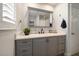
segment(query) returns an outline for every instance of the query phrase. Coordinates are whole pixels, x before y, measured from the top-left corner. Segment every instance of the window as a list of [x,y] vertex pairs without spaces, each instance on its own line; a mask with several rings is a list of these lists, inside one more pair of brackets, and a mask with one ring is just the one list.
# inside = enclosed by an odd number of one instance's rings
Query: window
[[14,24],[15,24],[16,19],[15,15],[16,17],[15,11],[15,7],[14,3],[3,3],[2,7],[3,5],[3,17],[2,15],[3,21],[4,21]]

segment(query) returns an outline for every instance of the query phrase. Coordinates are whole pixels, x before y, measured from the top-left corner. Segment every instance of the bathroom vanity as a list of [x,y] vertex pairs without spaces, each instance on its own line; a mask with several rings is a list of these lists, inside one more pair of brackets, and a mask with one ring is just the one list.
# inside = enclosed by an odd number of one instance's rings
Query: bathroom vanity
[[31,34],[26,36],[22,35],[16,35],[15,46],[15,55],[18,56],[53,56],[60,55],[64,55],[65,51],[65,45],[66,35],[63,33],[46,33],[44,34]]

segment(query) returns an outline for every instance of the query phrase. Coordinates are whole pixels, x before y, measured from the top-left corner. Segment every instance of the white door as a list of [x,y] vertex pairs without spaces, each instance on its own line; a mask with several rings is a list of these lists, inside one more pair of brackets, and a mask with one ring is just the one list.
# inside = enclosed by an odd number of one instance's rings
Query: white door
[[79,52],[79,4],[77,3],[72,3],[71,6],[71,17],[70,22],[71,20],[71,26],[69,27],[71,28],[70,31],[71,29],[70,33],[71,31],[70,39],[71,37],[70,42],[70,49],[72,53],[73,54]]

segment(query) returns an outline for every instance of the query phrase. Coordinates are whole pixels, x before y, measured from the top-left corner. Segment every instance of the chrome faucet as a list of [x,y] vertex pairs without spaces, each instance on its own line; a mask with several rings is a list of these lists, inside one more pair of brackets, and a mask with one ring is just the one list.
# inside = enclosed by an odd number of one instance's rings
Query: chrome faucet
[[43,27],[38,33],[40,34],[44,33]]
[[43,27],[41,30],[41,33],[44,33]]

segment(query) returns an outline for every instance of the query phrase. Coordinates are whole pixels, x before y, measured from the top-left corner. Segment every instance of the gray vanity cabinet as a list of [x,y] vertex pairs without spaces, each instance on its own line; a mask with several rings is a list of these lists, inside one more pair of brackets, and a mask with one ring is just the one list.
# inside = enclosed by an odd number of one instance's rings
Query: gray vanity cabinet
[[30,39],[23,39],[21,40],[15,40],[15,55],[18,56],[32,56],[32,40]]
[[65,42],[66,36],[54,36],[52,37],[45,37],[39,38],[25,39],[19,40],[15,40],[15,55],[18,56],[33,56],[31,55],[36,56],[53,56],[60,55],[64,55],[65,49]]
[[55,56],[59,53],[57,53],[58,49],[58,39],[55,38],[57,37],[50,37],[49,36],[47,45],[48,49],[47,47],[48,51],[48,56]]
[[46,56],[47,54],[47,45],[46,38],[35,38],[37,39],[33,39],[33,55],[36,56]]

